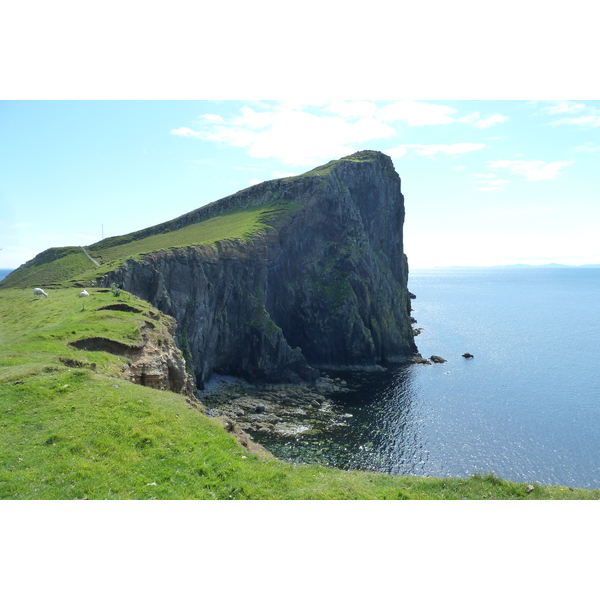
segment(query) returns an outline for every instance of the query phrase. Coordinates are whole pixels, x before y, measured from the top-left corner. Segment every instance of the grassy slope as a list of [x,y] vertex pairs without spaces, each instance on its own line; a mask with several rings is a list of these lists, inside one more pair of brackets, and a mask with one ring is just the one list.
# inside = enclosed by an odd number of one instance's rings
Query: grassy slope
[[131,256],[136,256],[161,249],[165,249],[190,245],[208,244],[225,239],[247,239],[263,230],[272,219],[286,208],[269,205],[231,212],[225,215],[220,215],[170,232],[157,234],[123,244],[115,245],[111,247],[103,247],[99,244],[90,247],[91,256],[102,263]]
[[75,247],[54,248],[47,250],[8,275],[0,284],[6,287],[17,287],[21,288],[34,287],[48,287],[60,282],[67,281],[84,272],[89,271],[93,264],[85,255],[81,247]]
[[76,283],[85,286],[93,279],[117,267],[123,260],[159,250],[196,245],[210,244],[225,239],[248,239],[276,223],[277,219],[298,207],[292,203],[275,205],[271,204],[234,211],[185,226],[178,230],[157,234],[151,234],[138,240],[128,241],[130,236],[122,236],[105,240],[89,247],[90,255],[101,265],[98,269],[85,255],[81,247],[53,248],[43,253],[16,270],[0,283],[0,287],[23,288],[38,286],[68,286]]
[[[316,466],[293,465],[249,453],[215,421],[188,405],[184,396],[144,388],[114,377],[123,369],[124,359],[102,352],[85,352],[68,348],[67,342],[86,336],[99,335],[129,343],[139,340],[139,325],[151,307],[137,298],[122,295],[119,299],[143,310],[142,314],[107,311],[93,312],[98,306],[115,303],[113,295],[94,290],[88,299],[79,299],[75,289],[52,290],[48,299],[33,300],[28,291],[0,290],[0,498],[39,499],[104,498],[309,499],[459,499],[497,498],[558,499],[600,498],[600,491],[572,490],[562,487],[537,486],[528,494],[526,484],[504,482],[492,476],[471,478],[466,480],[389,476],[381,474],[343,471]],[[65,367],[60,358],[72,358],[89,367]]]

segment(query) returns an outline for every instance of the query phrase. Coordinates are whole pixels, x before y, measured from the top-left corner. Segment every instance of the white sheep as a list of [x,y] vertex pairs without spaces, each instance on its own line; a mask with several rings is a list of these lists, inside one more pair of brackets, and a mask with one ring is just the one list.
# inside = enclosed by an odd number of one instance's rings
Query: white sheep
[[39,288],[34,288],[33,292],[34,296],[34,297],[43,296],[48,297],[48,295],[43,289]]
[[79,297],[87,297],[89,296],[89,292],[88,292],[84,289],[79,295]]

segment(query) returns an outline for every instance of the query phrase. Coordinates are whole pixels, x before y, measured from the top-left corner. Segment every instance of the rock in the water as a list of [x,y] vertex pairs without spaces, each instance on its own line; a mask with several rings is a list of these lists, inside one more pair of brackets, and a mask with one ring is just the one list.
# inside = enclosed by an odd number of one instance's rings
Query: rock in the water
[[411,359],[411,362],[415,364],[425,364],[430,365],[431,363],[430,361],[418,354]]
[[474,358],[474,356],[470,353],[467,352],[461,355],[465,358]]
[[430,358],[430,360],[434,363],[444,363],[448,361],[446,360],[441,357],[436,355],[432,355]]

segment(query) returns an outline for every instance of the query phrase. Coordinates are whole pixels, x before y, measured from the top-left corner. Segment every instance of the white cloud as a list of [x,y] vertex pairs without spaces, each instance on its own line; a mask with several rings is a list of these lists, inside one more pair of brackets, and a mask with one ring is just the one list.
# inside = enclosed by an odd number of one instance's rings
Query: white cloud
[[486,144],[472,143],[457,143],[453,144],[433,144],[429,145],[415,144],[406,144],[395,148],[386,152],[393,158],[398,158],[403,156],[410,150],[412,154],[420,156],[432,156],[441,153],[451,155],[463,154],[469,152],[480,150],[486,147]]
[[548,114],[557,115],[580,113],[580,116],[572,116],[564,117],[550,123],[551,126],[570,125],[589,127],[600,127],[600,110],[592,106],[587,106],[582,103],[577,104],[561,101],[555,103],[543,110]]
[[386,151],[386,153],[392,158],[400,158],[406,155],[408,151],[407,150],[405,146],[399,146],[397,147]]
[[374,117],[377,112],[377,107],[374,102],[366,101],[335,101],[330,103],[326,106],[326,110],[339,116],[346,118],[369,117]]
[[543,161],[524,161],[502,160],[488,162],[488,166],[493,169],[506,169],[511,172],[524,176],[528,181],[548,180],[555,178],[563,173],[563,169],[572,164],[574,161],[559,161],[547,163]]
[[600,146],[595,146],[592,142],[588,142],[584,144],[583,145],[572,148],[573,151],[578,152],[596,152],[600,151]]
[[474,183],[484,186],[476,188],[478,192],[479,191],[487,192],[488,191],[495,191],[503,189],[503,185],[504,186],[510,183],[511,180],[501,179],[495,174],[484,174],[478,173],[472,175]]
[[223,123],[224,119],[219,115],[213,114],[205,114],[200,117],[201,118],[209,122],[216,123]]
[[256,158],[276,158],[289,165],[308,166],[350,154],[354,152],[367,141],[389,137],[395,134],[395,130],[389,125],[368,116],[353,119],[327,115],[318,115],[281,105],[277,105],[268,110],[259,111],[247,106],[242,107],[241,113],[227,123],[204,119],[199,122],[197,131],[185,127],[171,131],[171,134],[213,141],[247,149],[249,155]]
[[250,185],[256,185],[261,183],[265,180],[257,179],[252,179],[250,180],[249,181]]
[[600,114],[593,114],[591,115],[576,117],[565,118],[549,123],[553,126],[562,125],[576,125],[594,127],[600,127]]
[[479,119],[473,123],[476,127],[481,128],[487,128],[492,126],[498,123],[502,123],[509,119],[508,117],[498,114],[496,114],[486,119]]
[[[225,117],[214,114],[201,114],[193,128],[183,127],[170,130],[173,135],[209,141],[245,149],[249,156],[264,159],[275,158],[288,165],[306,167],[344,156],[369,146],[370,142],[397,136],[399,125],[414,126],[430,126],[464,122],[483,129],[507,119],[501,115],[493,115],[484,119],[477,113],[459,119],[457,109],[446,105],[411,100],[382,103],[363,100],[339,101],[324,102],[253,102],[245,104],[235,116]],[[415,144],[396,147],[389,152],[395,159],[409,152],[422,156],[431,156],[442,153],[452,155],[483,149],[485,144],[456,143],[452,144],[422,145]]]
[[550,104],[550,106],[543,107],[543,111],[548,114],[575,113],[585,109],[586,108],[585,104],[581,103],[577,104],[566,101],[555,101]]
[[460,118],[456,120],[467,123],[471,124],[480,129],[488,128],[498,123],[501,123],[507,121],[508,117],[499,114],[495,114],[485,119],[481,118],[479,111],[471,114]]
[[448,106],[416,101],[399,101],[391,103],[379,110],[378,115],[383,121],[388,122],[405,121],[408,126],[417,126],[447,124],[454,122],[455,118],[451,116],[458,111]]
[[184,137],[200,137],[198,133],[189,128],[185,127],[183,127],[176,129],[172,129],[170,133],[173,135]]

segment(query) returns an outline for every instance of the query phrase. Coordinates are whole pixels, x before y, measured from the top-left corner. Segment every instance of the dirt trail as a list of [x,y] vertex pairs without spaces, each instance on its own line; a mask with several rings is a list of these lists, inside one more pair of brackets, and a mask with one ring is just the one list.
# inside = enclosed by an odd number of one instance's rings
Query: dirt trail
[[95,265],[95,266],[99,267],[100,265],[97,261],[93,259],[86,249],[82,245],[81,248],[89,260],[93,262]]

